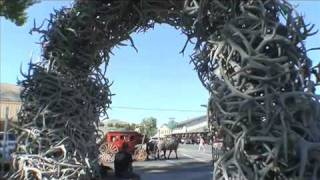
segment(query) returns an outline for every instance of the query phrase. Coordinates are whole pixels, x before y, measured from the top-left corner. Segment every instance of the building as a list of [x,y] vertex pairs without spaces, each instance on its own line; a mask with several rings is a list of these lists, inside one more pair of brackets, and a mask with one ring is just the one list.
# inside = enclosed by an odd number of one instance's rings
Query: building
[[156,136],[162,138],[166,136],[171,135],[172,131],[168,126],[167,124],[163,124],[158,130],[158,132]]
[[207,134],[209,129],[208,128],[207,116],[205,115],[203,116],[202,116],[186,120],[179,123],[178,124],[174,130],[173,128],[171,135],[174,135],[180,137],[190,137],[202,135],[206,135]]
[[17,114],[20,110],[20,109],[22,102],[20,98],[21,87],[18,86],[13,84],[1,83],[0,86],[0,131],[3,131],[4,129],[4,124],[6,117],[6,111],[8,111],[8,115],[9,121],[17,121]]

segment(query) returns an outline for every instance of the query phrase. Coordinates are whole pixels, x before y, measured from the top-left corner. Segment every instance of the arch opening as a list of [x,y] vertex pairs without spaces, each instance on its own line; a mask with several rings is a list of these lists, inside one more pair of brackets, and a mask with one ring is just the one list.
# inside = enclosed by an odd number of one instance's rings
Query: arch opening
[[[111,57],[106,75],[109,80],[113,82],[110,88],[113,93],[111,109],[108,112],[108,117],[111,118],[140,122],[143,117],[153,116],[157,118],[159,125],[166,123],[169,117],[175,117],[176,121],[204,115],[206,112],[197,112],[205,110],[199,106],[206,103],[208,96],[206,91],[198,80],[197,74],[193,66],[190,62],[189,55],[193,54],[191,45],[186,49],[184,55],[179,53],[185,44],[185,39],[179,31],[168,25],[157,25],[145,33],[133,33],[132,38],[138,51],[129,46],[124,46],[119,48],[115,48]],[[170,42],[170,44],[163,46],[166,42]],[[131,44],[127,41],[122,44]],[[167,109],[173,109],[169,111],[163,111]],[[175,110],[186,110],[184,111],[173,111]]]

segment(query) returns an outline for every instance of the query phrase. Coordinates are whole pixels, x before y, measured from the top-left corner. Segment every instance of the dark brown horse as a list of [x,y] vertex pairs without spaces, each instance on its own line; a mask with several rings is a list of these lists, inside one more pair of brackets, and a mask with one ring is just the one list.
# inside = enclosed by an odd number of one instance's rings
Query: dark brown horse
[[[160,154],[162,150],[164,154],[163,155],[165,159],[168,158],[169,160],[172,151],[174,151],[176,155],[176,159],[178,159],[177,151],[179,143],[178,139],[174,138],[171,138],[167,140],[160,140],[157,145],[158,153],[158,159],[160,159]],[[169,154],[167,158],[166,156],[166,151],[169,150]]]
[[155,158],[153,159],[158,159],[157,156],[158,149],[157,144],[157,142],[155,141],[150,141],[146,143],[147,161],[148,159],[149,161],[149,156],[151,155]]

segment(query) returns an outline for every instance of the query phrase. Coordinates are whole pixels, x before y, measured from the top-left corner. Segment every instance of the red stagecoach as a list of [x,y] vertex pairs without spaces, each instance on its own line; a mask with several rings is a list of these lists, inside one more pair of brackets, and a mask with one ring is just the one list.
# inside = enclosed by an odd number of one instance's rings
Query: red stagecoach
[[147,150],[143,149],[144,135],[141,134],[135,131],[111,131],[107,133],[106,134],[101,144],[99,149],[100,153],[99,160],[101,164],[103,164],[114,161],[115,154],[120,150],[121,150],[124,143],[128,144],[128,151],[133,155],[133,159],[136,160],[143,161],[146,159],[147,155],[146,151]]

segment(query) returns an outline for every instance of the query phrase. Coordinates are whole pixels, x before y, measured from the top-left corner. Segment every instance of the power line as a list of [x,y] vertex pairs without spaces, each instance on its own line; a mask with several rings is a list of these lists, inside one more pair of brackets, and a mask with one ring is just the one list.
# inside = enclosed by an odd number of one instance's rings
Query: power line
[[183,109],[174,109],[158,108],[148,108],[140,107],[124,106],[112,106],[111,109],[121,109],[134,110],[151,111],[162,111],[179,112],[201,112],[205,113],[206,111],[201,110],[197,110]]

